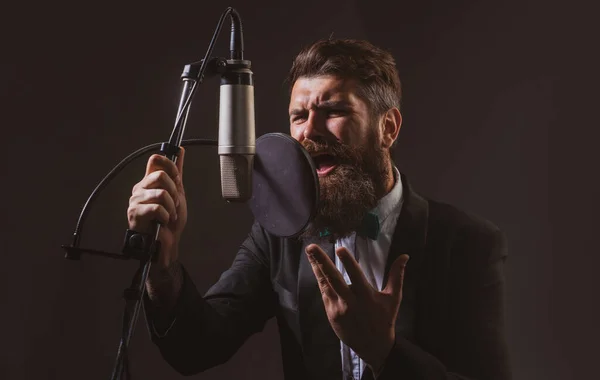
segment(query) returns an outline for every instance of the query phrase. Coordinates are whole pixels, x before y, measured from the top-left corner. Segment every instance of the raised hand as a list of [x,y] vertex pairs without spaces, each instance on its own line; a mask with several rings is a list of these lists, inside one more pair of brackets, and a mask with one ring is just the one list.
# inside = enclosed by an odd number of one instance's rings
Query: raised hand
[[320,288],[326,312],[330,323],[337,336],[371,367],[374,371],[378,371],[383,365],[394,344],[395,338],[395,323],[402,298],[402,288],[405,268],[409,257],[405,254],[400,256],[391,266],[387,285],[381,292],[372,287],[364,275],[359,265],[347,249],[343,248],[337,248],[336,253],[350,277],[351,285],[346,284],[342,275],[324,251],[317,244],[311,244],[306,249],[306,253]]

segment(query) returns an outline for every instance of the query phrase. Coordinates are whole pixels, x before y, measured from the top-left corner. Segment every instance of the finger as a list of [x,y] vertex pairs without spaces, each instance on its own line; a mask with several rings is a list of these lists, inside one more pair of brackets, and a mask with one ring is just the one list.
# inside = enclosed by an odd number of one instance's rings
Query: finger
[[409,255],[403,254],[395,260],[390,269],[389,275],[388,282],[383,292],[384,293],[392,295],[399,300],[401,299],[402,295],[402,289],[406,265],[409,259]]
[[315,274],[320,291],[326,300],[337,301],[339,297],[337,293],[333,289],[326,276],[317,262],[313,259],[307,251],[307,256],[309,257],[309,261],[314,274]]
[[170,216],[170,220],[174,221],[177,220],[177,210],[175,202],[169,192],[163,189],[144,189],[146,190],[137,193],[130,198],[130,204],[134,205],[137,204],[160,204],[166,209]]
[[180,151],[178,156],[176,160],[176,166],[178,170],[179,177],[179,181],[180,183],[175,182],[178,186],[181,184],[183,176],[183,169],[184,161],[185,149],[182,147],[180,147]]
[[[342,276],[328,256],[318,244],[312,244],[306,247],[306,251],[307,255],[320,286],[322,282],[331,289],[331,293],[335,294],[335,298],[340,297],[346,300],[351,293],[348,286],[345,282]],[[322,292],[325,289],[321,288]]]
[[149,159],[147,163],[146,170],[146,176],[156,171],[163,171],[167,173],[173,180],[180,174],[178,168],[174,162],[169,159],[165,156],[158,154],[153,154]]
[[352,289],[361,294],[365,294],[374,289],[373,288],[366,278],[360,266],[351,253],[344,247],[341,247],[336,250],[336,254],[339,258],[343,265],[352,283]]
[[140,183],[138,187],[134,188],[134,194],[140,192],[150,189],[163,189],[167,191],[174,201],[176,206],[178,206],[180,201],[180,194],[174,181],[166,172],[160,170],[151,173],[144,178]]
[[140,231],[145,228],[141,228],[150,226],[153,221],[157,221],[164,225],[169,223],[169,214],[165,208],[158,204],[138,204],[128,209],[128,216],[130,227],[131,229]]

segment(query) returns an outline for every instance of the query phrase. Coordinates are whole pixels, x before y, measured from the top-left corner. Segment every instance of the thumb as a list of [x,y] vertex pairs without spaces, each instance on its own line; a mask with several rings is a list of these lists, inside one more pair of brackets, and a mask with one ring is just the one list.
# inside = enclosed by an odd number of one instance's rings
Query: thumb
[[402,289],[404,277],[405,269],[408,261],[410,257],[406,254],[403,254],[395,260],[390,269],[388,281],[383,293],[394,295],[399,300],[402,296]]
[[185,191],[183,185],[183,167],[184,163],[185,149],[181,146],[180,145],[178,155],[176,158],[175,164],[177,169],[178,175],[176,179],[175,180],[175,184],[177,188],[178,191],[183,194]]
[[185,150],[181,145],[180,148],[179,154],[177,158],[176,164],[179,174],[181,180],[183,176],[183,168],[184,162]]

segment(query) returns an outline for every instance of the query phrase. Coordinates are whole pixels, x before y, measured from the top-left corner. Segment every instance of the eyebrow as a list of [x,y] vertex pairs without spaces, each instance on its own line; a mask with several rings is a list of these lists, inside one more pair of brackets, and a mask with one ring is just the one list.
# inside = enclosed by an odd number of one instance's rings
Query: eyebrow
[[[330,100],[322,102],[318,105],[311,107],[318,110],[321,109],[330,109],[335,108],[347,110],[352,108],[352,104],[345,100]],[[294,108],[289,111],[290,116],[302,114],[307,110],[303,108]]]

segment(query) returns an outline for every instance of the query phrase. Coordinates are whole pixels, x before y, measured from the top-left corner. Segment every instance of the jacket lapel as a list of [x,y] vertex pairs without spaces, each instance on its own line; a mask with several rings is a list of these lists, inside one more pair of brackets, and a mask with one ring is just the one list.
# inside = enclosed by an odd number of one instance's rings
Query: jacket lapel
[[404,202],[396,226],[386,264],[383,283],[387,284],[390,268],[394,261],[402,254],[408,254],[410,259],[406,266],[403,287],[403,296],[396,324],[396,332],[405,338],[414,342],[416,305],[416,294],[420,270],[424,256],[424,251],[427,235],[428,211],[428,202],[413,191],[405,176],[401,175],[404,192]]
[[339,339],[331,327],[326,314],[322,298],[315,275],[305,253],[305,248],[312,243],[319,244],[333,262],[335,262],[334,251],[334,244],[325,239],[309,238],[303,241],[300,257],[298,284],[298,292],[299,320],[302,342],[303,358],[310,379],[341,379],[342,374],[341,367],[340,344]]
[[[413,191],[405,176],[401,175],[404,192],[403,196],[404,200],[401,212],[398,218],[389,253],[384,274],[384,288],[387,283],[391,266],[396,259],[402,254],[408,254],[410,259],[406,266],[403,284],[403,296],[396,322],[396,333],[411,342],[416,343],[415,337],[417,305],[416,301],[417,287],[420,278],[420,274],[425,253],[425,247],[427,235],[428,215],[428,202]],[[369,370],[365,370],[361,380],[373,380],[373,373]]]

